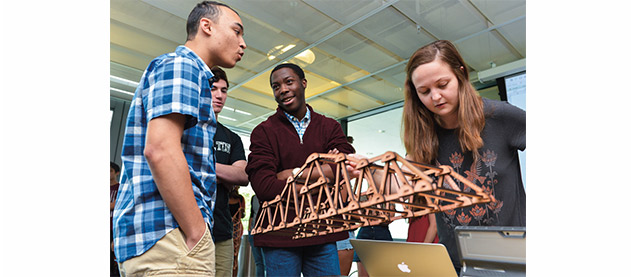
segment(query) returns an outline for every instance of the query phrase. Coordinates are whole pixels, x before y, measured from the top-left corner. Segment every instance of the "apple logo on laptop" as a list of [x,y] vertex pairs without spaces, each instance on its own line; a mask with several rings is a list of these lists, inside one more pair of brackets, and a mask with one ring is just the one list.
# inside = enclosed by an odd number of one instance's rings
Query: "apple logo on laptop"
[[397,267],[398,267],[400,271],[407,273],[409,273],[412,271],[408,268],[408,264],[407,266],[403,261],[402,263],[397,265]]

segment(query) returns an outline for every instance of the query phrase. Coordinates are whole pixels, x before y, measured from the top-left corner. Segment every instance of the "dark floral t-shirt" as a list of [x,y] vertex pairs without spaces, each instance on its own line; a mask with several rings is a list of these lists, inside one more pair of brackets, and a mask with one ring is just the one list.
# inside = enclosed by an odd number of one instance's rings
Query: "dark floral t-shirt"
[[[451,130],[438,128],[439,147],[438,164],[452,166],[456,172],[495,197],[495,202],[450,210],[436,214],[438,233],[441,243],[446,246],[455,267],[460,268],[460,264],[454,231],[455,226],[526,226],[526,197],[521,177],[518,154],[518,150],[524,150],[526,145],[526,116],[524,111],[505,102],[483,99],[486,118],[482,136],[484,146],[479,149],[480,158],[475,164],[471,152],[462,153],[458,140],[456,128]],[[454,179],[460,190],[467,192],[472,191]]]

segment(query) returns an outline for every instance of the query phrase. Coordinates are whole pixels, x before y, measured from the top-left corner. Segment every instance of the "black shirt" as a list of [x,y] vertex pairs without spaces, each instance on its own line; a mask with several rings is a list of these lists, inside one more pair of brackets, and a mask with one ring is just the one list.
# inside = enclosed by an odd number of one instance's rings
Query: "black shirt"
[[[456,268],[461,268],[454,230],[455,226],[526,226],[526,196],[521,177],[520,166],[517,151],[526,149],[526,112],[507,103],[484,98],[485,126],[481,134],[484,144],[479,150],[481,159],[474,165],[472,153],[468,151],[463,153],[460,147],[456,129],[450,130],[438,127],[437,131],[439,142],[438,162],[443,165],[452,166],[456,172],[494,196],[497,201],[490,203],[454,209],[443,212],[436,213],[439,242],[445,245]],[[455,180],[461,190],[469,192],[459,181]]]
[[[217,130],[214,138],[215,160],[218,163],[230,165],[239,160],[246,160],[244,149],[241,139],[237,134],[231,131],[219,122],[217,124]],[[218,181],[215,207],[213,212],[214,222],[214,227],[212,230],[214,241],[219,242],[232,239],[233,226],[229,206],[229,191]]]

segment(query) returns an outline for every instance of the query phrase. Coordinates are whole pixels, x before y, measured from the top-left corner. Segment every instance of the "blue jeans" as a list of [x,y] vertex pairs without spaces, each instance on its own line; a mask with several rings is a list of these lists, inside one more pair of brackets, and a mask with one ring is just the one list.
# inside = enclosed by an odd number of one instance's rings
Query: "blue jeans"
[[[376,225],[374,226],[366,226],[360,228],[356,238],[358,239],[381,240],[389,241],[393,241],[388,225]],[[354,262],[361,262],[356,252],[355,253],[353,259]]]
[[336,244],[335,242],[310,246],[281,248],[263,247],[267,276],[300,276],[301,272],[305,277],[312,276],[340,276],[340,270]]
[[265,275],[265,262],[262,247],[255,247],[253,241],[253,237],[252,235],[248,235],[248,239],[251,247],[253,257],[255,262],[256,270],[256,276],[259,277],[264,277]]
[[342,240],[336,242],[336,246],[338,251],[343,250],[352,250],[353,248],[350,242],[350,239],[355,239],[355,236],[353,231],[348,231],[349,235],[349,238]]

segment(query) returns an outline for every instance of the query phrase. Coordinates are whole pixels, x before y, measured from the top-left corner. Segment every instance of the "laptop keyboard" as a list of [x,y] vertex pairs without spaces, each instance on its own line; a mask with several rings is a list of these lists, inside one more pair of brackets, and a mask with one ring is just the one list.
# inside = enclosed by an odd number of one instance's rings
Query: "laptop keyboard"
[[[508,275],[504,270],[498,269],[487,269],[478,267],[474,267],[468,271],[471,271],[463,273],[462,277],[467,277],[486,276],[508,276]],[[474,274],[472,275],[469,274]]]

